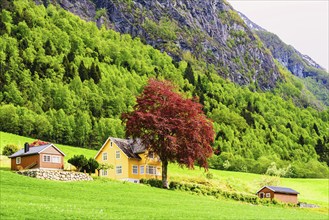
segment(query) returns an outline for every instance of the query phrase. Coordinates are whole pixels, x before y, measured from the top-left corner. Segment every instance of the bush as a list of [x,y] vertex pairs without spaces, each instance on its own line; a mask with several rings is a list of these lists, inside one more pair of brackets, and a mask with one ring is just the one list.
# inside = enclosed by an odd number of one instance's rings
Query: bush
[[81,169],[86,170],[89,174],[94,173],[95,173],[95,170],[99,167],[99,163],[93,158],[89,158],[89,160],[88,160],[86,165]]
[[141,179],[140,182],[142,184],[150,185],[150,186],[159,188],[163,188],[162,181],[163,180],[153,179]]
[[213,179],[213,177],[214,177],[212,173],[208,172],[206,174],[206,178],[209,179]]
[[6,156],[10,156],[11,155],[19,150],[17,146],[12,144],[8,144],[10,145],[6,145],[3,150],[2,153],[2,154]]
[[68,160],[68,164],[69,163],[75,166],[78,172],[80,172],[83,167],[87,166],[88,162],[88,161],[84,155],[74,155],[73,157]]

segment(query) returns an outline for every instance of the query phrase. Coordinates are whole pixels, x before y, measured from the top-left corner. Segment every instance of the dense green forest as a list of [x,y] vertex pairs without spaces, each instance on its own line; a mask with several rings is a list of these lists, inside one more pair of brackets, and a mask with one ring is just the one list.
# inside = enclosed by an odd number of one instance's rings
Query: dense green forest
[[176,63],[167,55],[143,43],[137,38],[133,39],[128,35],[123,35],[104,28],[98,29],[94,23],[82,21],[78,17],[52,5],[45,8],[27,0],[1,1],[0,32],[0,130],[43,140],[89,148],[99,149],[108,136],[124,137],[124,127],[120,119],[121,113],[131,111],[134,104],[136,95],[140,93],[148,78],[155,77],[173,81],[187,97],[198,96],[206,114],[213,120],[216,131],[216,140],[213,146],[215,154],[209,161],[212,168],[270,174],[291,177],[327,177],[329,160],[329,109],[318,110],[311,107],[313,102],[304,86],[288,72],[280,67],[280,71],[287,81],[281,83],[273,92],[260,92],[256,85],[241,87],[219,77],[211,66],[196,60],[188,53],[184,55],[184,61]]

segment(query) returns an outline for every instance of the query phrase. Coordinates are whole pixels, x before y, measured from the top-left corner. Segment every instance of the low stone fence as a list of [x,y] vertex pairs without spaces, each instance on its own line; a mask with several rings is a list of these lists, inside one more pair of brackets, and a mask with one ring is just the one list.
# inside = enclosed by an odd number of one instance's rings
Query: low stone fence
[[311,204],[303,203],[299,203],[299,206],[302,208],[319,208],[320,206],[319,205]]
[[33,169],[29,170],[25,170],[19,171],[16,173],[23,175],[40,179],[56,180],[61,181],[89,181],[93,180],[93,178],[87,174],[78,172],[73,172],[58,170],[37,169],[36,169]]

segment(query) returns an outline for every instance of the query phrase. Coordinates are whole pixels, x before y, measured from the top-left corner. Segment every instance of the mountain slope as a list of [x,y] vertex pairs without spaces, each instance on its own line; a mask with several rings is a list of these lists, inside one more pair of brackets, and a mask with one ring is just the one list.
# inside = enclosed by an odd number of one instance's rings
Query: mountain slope
[[[1,1],[0,33],[0,130],[54,142],[95,149],[99,149],[108,136],[124,137],[124,127],[119,116],[124,112],[131,111],[135,103],[135,99],[149,78],[154,77],[173,81],[186,96],[199,96],[200,101],[204,106],[204,112],[213,120],[216,133],[215,142],[213,146],[215,154],[209,162],[211,167],[246,172],[265,173],[269,169],[274,170],[283,176],[296,177],[323,177],[328,174],[329,153],[329,109],[321,111],[311,108],[298,108],[292,101],[289,96],[285,99],[273,92],[261,92],[253,85],[241,87],[218,76],[216,70],[207,67],[204,63],[196,61],[188,64],[186,61],[174,62],[171,57],[143,43],[137,38],[133,39],[128,35],[122,35],[112,30],[98,29],[94,23],[86,22],[66,11],[52,5],[46,8],[42,5],[38,6],[27,0]],[[293,81],[288,83],[281,83],[282,90],[301,100],[304,99],[303,87],[300,83]]]
[[293,74],[302,79],[307,88],[320,100],[326,105],[329,106],[329,73],[323,68],[308,56],[302,54],[297,50],[293,47],[284,43],[278,36],[266,30],[253,22],[243,14],[239,12],[239,14],[245,22],[259,37],[270,50],[274,58],[276,59],[284,66]]
[[177,61],[181,60],[190,52],[196,58],[214,66],[219,75],[239,84],[244,85],[255,83],[263,90],[273,88],[280,77],[278,70],[274,63],[271,55],[248,28],[230,5],[224,1],[190,1],[186,0],[178,1],[169,0],[163,1],[149,1],[139,0],[131,1],[105,0],[94,0],[95,5],[94,7],[87,1],[57,1],[53,0],[52,2],[56,2],[66,9],[88,20],[97,20],[100,14],[100,10],[106,9],[107,26],[121,33],[129,34],[133,37],[138,37],[148,44],[162,51],[165,51]]

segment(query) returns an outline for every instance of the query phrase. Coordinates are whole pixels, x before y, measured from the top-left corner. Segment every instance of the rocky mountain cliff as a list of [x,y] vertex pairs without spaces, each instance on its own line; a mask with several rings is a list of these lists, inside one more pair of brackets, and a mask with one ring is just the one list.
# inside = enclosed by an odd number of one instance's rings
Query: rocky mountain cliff
[[[293,47],[284,43],[278,36],[268,31],[251,21],[250,19],[240,12],[238,12],[239,14],[246,24],[250,28],[257,33],[257,34],[266,45],[271,51],[275,59],[276,59],[282,64],[286,67],[295,75],[299,77],[306,77],[310,76],[315,75],[317,71],[325,71],[325,69],[318,64],[312,59],[308,56],[301,53]],[[312,69],[309,68],[315,68],[318,70]]]
[[[318,99],[322,101],[327,105],[329,105],[329,75],[327,71],[308,56],[301,53],[293,47],[285,43],[276,35],[266,30],[253,22],[247,17],[243,14],[239,12],[239,14],[246,24],[249,27],[255,32],[266,46],[271,52],[274,58],[276,59],[284,66],[293,74],[298,77],[306,81],[306,86],[316,95]],[[322,90],[322,92],[318,92],[318,90]]]
[[[95,0],[91,1],[85,0],[53,0],[51,1],[89,21],[95,21],[100,25],[104,24],[109,27],[121,33],[129,34],[133,37],[139,37],[144,42],[156,48],[166,52],[177,61],[184,59],[186,60],[192,56],[209,64],[213,64],[213,68],[222,76],[241,85],[255,83],[261,89],[266,90],[274,87],[276,83],[281,77],[270,53],[263,45],[247,25],[243,21],[237,13],[226,1],[220,0],[195,1],[183,0],[156,0],[152,1],[136,0]],[[45,3],[39,0],[38,3]]]

